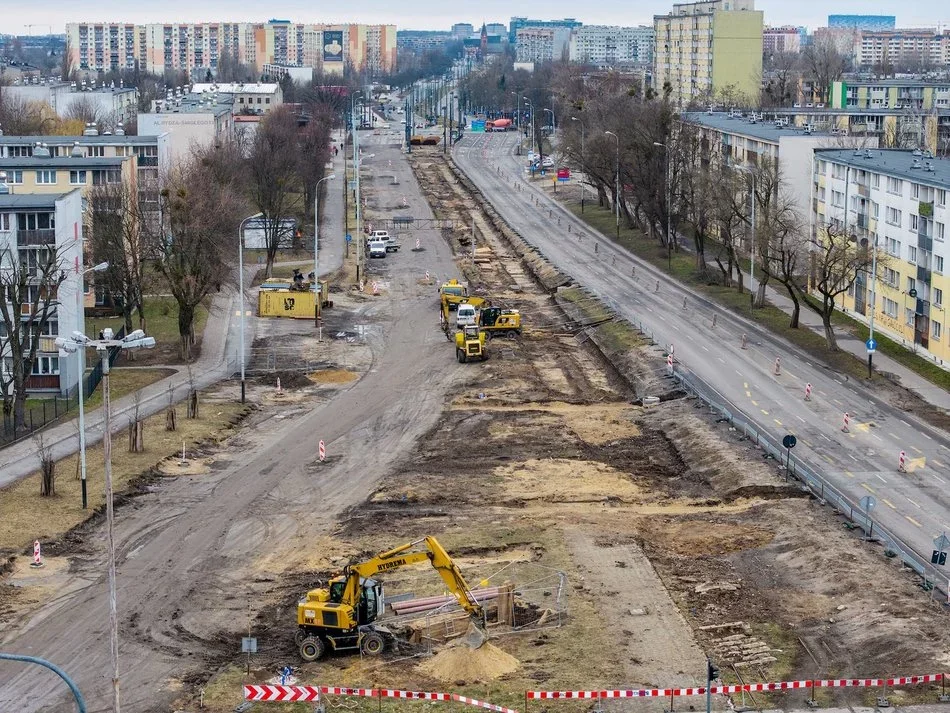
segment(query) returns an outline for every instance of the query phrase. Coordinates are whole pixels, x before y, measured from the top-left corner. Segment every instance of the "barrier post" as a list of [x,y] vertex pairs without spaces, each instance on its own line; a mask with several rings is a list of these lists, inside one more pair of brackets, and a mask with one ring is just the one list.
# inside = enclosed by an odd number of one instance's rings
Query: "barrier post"
[[904,450],[901,450],[899,454],[899,463],[898,472],[906,472],[906,468],[905,464],[906,460],[906,454]]
[[747,335],[742,333],[741,338],[741,349],[747,349]]

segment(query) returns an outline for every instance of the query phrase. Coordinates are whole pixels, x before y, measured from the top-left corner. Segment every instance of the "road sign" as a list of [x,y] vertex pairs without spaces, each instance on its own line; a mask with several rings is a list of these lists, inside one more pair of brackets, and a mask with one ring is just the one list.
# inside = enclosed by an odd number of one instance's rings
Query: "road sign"
[[257,653],[257,641],[256,637],[242,637],[242,644],[241,653]]
[[943,550],[950,546],[950,538],[947,537],[946,533],[944,533],[939,536],[933,540],[934,546],[939,550]]
[[795,447],[797,443],[797,439],[793,434],[789,434],[783,437],[783,445],[786,449],[790,449]]
[[876,499],[872,496],[868,495],[863,497],[859,500],[859,506],[866,514],[870,514],[870,512],[874,509],[876,505]]
[[932,554],[931,563],[933,564],[942,566],[946,564],[947,558],[947,551],[933,550]]
[[351,242],[352,240],[352,235],[350,234],[346,234],[345,238],[346,242]]
[[871,338],[866,341],[866,348],[868,353],[875,353],[877,344],[875,339]]

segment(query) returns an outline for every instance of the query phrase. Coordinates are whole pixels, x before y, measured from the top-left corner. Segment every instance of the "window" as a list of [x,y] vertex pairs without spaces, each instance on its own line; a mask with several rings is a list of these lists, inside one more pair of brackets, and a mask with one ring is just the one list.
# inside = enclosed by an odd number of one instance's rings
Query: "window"
[[916,200],[919,200],[920,194],[920,188],[919,184],[913,183],[911,186],[911,197]]
[[31,373],[34,375],[59,375],[59,357],[49,357],[41,356],[36,358],[33,364]]
[[70,170],[70,185],[85,185],[87,182],[87,172],[84,170]]
[[886,208],[886,222],[892,225],[899,226],[901,225],[901,220],[902,218],[901,211],[891,207]]
[[917,246],[908,246],[908,261],[912,263],[916,264],[917,260]]
[[933,237],[937,240],[941,241],[944,240],[945,227],[944,223],[936,222],[934,224],[934,230]]
[[56,171],[50,169],[36,170],[36,183],[39,185],[50,185],[56,183]]
[[883,311],[886,316],[896,319],[898,314],[898,304],[896,301],[884,298],[883,303]]
[[93,171],[92,180],[93,185],[102,185],[120,183],[121,181],[121,170],[108,169],[110,170],[99,170]]
[[105,157],[105,146],[89,146],[88,149],[88,157]]
[[887,192],[898,195],[901,194],[902,188],[902,180],[892,177],[888,177],[887,182]]
[[946,190],[938,189],[936,192],[936,204],[939,206],[946,206]]
[[915,323],[915,313],[914,309],[909,308],[905,308],[905,324],[908,326],[913,326]]
[[266,98],[265,99],[265,104],[270,104],[270,98],[268,97]]
[[13,185],[19,185],[23,183],[23,170],[11,170],[7,172],[7,183]]
[[933,288],[933,304],[940,307],[943,303],[943,296],[942,289],[938,288]]
[[0,231],[10,231],[10,213],[4,213],[0,215]]
[[832,202],[832,206],[840,208],[844,206],[844,194],[838,191],[832,190],[831,194]]
[[871,178],[871,186],[875,189],[880,189],[880,174],[873,174]]
[[890,268],[885,268],[884,271],[883,279],[885,283],[892,287],[899,287],[900,283],[900,273]]
[[832,177],[836,179],[844,179],[846,174],[846,170],[845,166],[838,164],[833,164],[832,169]]
[[55,228],[55,213],[17,213],[17,230],[42,230]]
[[919,217],[914,214],[910,214],[910,229],[916,232],[919,228]]
[[908,293],[911,291],[916,289],[916,282],[915,278],[908,276],[906,283],[907,287],[906,288]]
[[935,340],[940,340],[942,332],[942,324],[937,321],[932,321],[932,338]]
[[935,255],[934,257],[933,270],[938,273],[944,273],[944,257]]

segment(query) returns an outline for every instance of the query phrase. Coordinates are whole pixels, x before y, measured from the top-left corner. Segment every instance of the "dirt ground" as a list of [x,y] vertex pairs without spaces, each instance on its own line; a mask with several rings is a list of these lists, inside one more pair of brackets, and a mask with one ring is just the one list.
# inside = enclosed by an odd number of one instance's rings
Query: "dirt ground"
[[[336,656],[297,668],[300,679],[340,685],[402,686],[418,690],[451,690],[518,707],[524,690],[704,685],[705,654],[714,657],[729,682],[924,673],[938,670],[950,647],[945,616],[912,578],[828,510],[784,482],[780,467],[690,399],[677,399],[646,410],[632,405],[633,390],[588,346],[579,346],[552,300],[526,276],[519,262],[483,222],[476,222],[480,261],[457,260],[473,291],[524,314],[525,332],[521,339],[489,342],[489,361],[471,365],[437,426],[417,445],[416,454],[366,501],[340,518],[337,530],[310,550],[311,556],[276,581],[271,605],[257,623],[293,634],[292,607],[298,596],[349,561],[430,534],[439,537],[473,585],[515,581],[536,612],[557,610],[562,627],[543,628],[525,612],[523,634],[498,633],[500,675],[482,670],[454,650],[444,658],[460,667],[454,679],[417,649],[375,660]],[[417,151],[411,159],[438,217],[465,221],[473,202],[461,194],[439,155]],[[387,594],[444,594],[440,580],[424,567],[386,573]],[[861,688],[820,692],[822,700],[858,704],[877,694]],[[263,660],[254,681],[265,680],[293,651],[289,645]],[[804,694],[757,697],[755,705],[803,706]],[[446,234],[461,255],[471,255],[468,228]],[[565,597],[554,597],[551,579],[558,571],[567,576]],[[889,696],[910,702],[921,691],[889,692]]]

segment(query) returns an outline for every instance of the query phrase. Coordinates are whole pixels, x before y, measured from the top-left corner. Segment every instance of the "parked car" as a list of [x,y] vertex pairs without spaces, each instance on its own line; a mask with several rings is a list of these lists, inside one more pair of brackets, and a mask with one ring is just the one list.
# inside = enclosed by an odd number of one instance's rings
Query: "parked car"
[[387,255],[388,249],[387,251],[388,242],[383,240],[372,240],[368,242],[368,253],[370,258],[385,258]]

